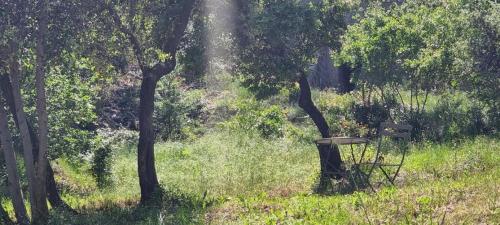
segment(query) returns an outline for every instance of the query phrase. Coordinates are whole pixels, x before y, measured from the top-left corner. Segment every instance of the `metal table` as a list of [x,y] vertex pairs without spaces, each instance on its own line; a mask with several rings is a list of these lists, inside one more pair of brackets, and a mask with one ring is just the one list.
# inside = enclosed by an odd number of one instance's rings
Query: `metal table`
[[[349,173],[356,188],[358,188],[358,184],[354,181],[356,180],[351,176],[356,176],[361,181],[369,186],[373,191],[373,188],[369,181],[369,174],[365,173],[360,169],[360,165],[363,163],[368,144],[370,143],[370,139],[359,137],[333,137],[329,138],[324,138],[316,140],[316,145],[339,145],[337,146],[346,145],[350,145],[350,152],[351,158],[353,162],[350,169],[355,173]],[[358,160],[355,155],[354,146],[357,145],[364,145],[363,149]]]

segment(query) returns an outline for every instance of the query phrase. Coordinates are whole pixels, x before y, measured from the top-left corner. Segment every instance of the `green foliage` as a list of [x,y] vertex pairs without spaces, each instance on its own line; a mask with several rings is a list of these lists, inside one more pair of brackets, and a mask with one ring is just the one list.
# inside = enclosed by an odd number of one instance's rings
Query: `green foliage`
[[[64,59],[59,66],[53,66],[46,76],[46,85],[48,117],[49,133],[49,157],[55,159],[62,157],[67,157],[78,161],[82,156],[90,154],[94,150],[93,141],[97,138],[96,125],[97,116],[95,111],[95,107],[97,96],[94,87],[95,84],[91,78],[94,73],[92,64],[85,58],[79,58],[74,55],[68,54]],[[28,76],[34,69],[32,65],[27,64],[25,73],[21,85],[24,104],[24,109],[27,115],[28,122],[36,130],[37,121],[35,114],[35,107],[36,95],[34,85],[34,77]],[[26,58],[25,61],[29,62],[30,58]],[[80,77],[86,75],[88,79]],[[19,136],[16,130],[15,137]]]
[[490,133],[495,130],[494,118],[491,118],[488,114],[488,107],[476,100],[469,99],[463,94],[456,94],[454,95],[448,95],[440,96],[439,101],[436,106],[432,108],[421,118],[423,125],[425,139],[432,140],[451,140],[458,138],[469,136],[473,136]]
[[201,9],[203,4],[201,4],[193,11],[192,27],[189,27],[181,45],[182,47],[179,53],[179,63],[181,67],[179,74],[189,84],[202,82],[203,77],[206,73],[208,68],[206,38],[207,33],[210,28],[204,13]]
[[264,137],[268,138],[279,137],[283,137],[284,133],[285,120],[285,116],[282,109],[278,106],[267,106],[259,103],[254,99],[244,99],[246,100],[241,100],[236,103],[236,108],[237,112],[235,116],[222,124],[229,129],[240,130],[257,131]]
[[283,128],[282,128],[285,122],[283,118],[284,116],[281,109],[277,106],[272,106],[262,111],[258,116],[259,118],[257,122],[257,128],[261,133],[264,137],[279,137],[283,136]]
[[157,97],[155,103],[155,108],[154,117],[155,127],[158,140],[177,140],[192,137],[196,137],[202,131],[200,128],[200,121],[203,113],[202,94],[201,90],[184,90],[179,79],[171,77],[166,77],[159,82],[157,90]]
[[343,22],[341,7],[327,1],[319,3],[307,3],[303,1],[294,0],[292,1],[279,1],[279,5],[274,1],[261,1],[252,5],[252,10],[248,17],[246,34],[248,41],[238,48],[238,59],[237,70],[241,76],[243,85],[248,88],[260,98],[276,94],[284,87],[291,87],[298,79],[300,74],[305,72],[316,55],[315,54],[319,47],[326,45],[333,48],[338,47],[337,39],[342,30]]
[[455,2],[448,5],[438,4],[431,6],[410,1],[399,7],[395,7],[387,11],[379,6],[370,7],[358,24],[351,25],[343,39],[342,51],[339,58],[342,62],[351,64],[354,69],[354,79],[359,83],[367,83],[382,87],[387,84],[396,84],[424,90],[428,90],[438,87],[443,91],[450,81],[450,73],[454,64],[454,45],[461,34],[458,27],[464,20],[463,16],[459,16],[459,10]]
[[361,122],[356,120],[354,110],[353,112],[353,107],[356,103],[355,98],[351,95],[340,95],[333,92],[322,91],[320,92],[314,92],[313,97],[319,109],[324,115],[330,127],[330,131],[333,136],[359,136],[366,133],[366,129],[362,126]]
[[[368,104],[368,108],[384,108],[393,113],[392,118],[407,122],[414,126],[414,138],[419,139],[425,136],[425,132],[432,128],[432,123],[440,123],[437,119],[427,116],[429,95],[436,95],[458,90],[463,90],[491,106],[476,104],[475,112],[465,113],[476,117],[490,117],[489,121],[498,121],[498,114],[485,115],[484,110],[498,111],[498,84],[500,80],[495,69],[499,67],[491,62],[497,62],[498,29],[495,22],[499,4],[491,1],[453,1],[449,2],[435,1],[408,1],[398,6],[394,6],[387,10],[376,4],[370,7],[360,18],[359,22],[351,25],[343,38],[342,50],[337,57],[341,63],[350,63],[354,70],[353,79],[362,90],[369,89],[369,94],[367,98],[363,94],[363,102],[372,102],[372,91],[379,95],[382,105]],[[454,137],[459,133],[484,133],[484,128],[471,128],[463,122],[464,127],[450,128],[444,133],[452,132]],[[401,89],[410,91],[409,98],[403,96]],[[475,129],[482,132],[471,132]]]
[[460,85],[465,89],[469,91],[472,95],[489,105],[492,110],[491,116],[495,118],[497,131],[500,127],[500,116],[498,112],[500,109],[500,93],[499,89],[500,85],[500,76],[497,75],[500,73],[500,58],[499,54],[500,50],[500,3],[492,1],[473,1],[466,5],[467,12],[469,13],[469,19],[465,25],[469,31],[465,43],[466,48],[465,52],[471,55],[471,60],[463,62],[467,66],[473,70],[468,73],[462,73]]
[[100,138],[101,138],[98,143],[106,146],[110,144],[112,148],[117,149],[124,149],[122,148],[129,149],[134,147],[138,144],[139,135],[137,131],[135,131],[124,129],[111,129],[108,128],[104,129],[99,129],[98,132]]
[[85,59],[67,59],[73,61],[74,64],[67,67],[55,67],[47,77],[47,90],[49,113],[49,138],[50,154],[56,158],[61,155],[69,157],[88,154],[94,149],[92,143],[96,136],[96,123],[97,117],[95,110],[96,94],[92,86],[92,81],[82,79],[78,76],[92,71],[92,66],[86,63]]
[[390,112],[387,107],[385,107],[384,103],[375,100],[371,105],[355,104],[352,106],[352,110],[355,121],[365,126],[371,130],[371,135],[375,134],[376,129],[377,130],[381,123],[386,121],[390,119]]
[[102,146],[96,149],[93,156],[91,170],[96,179],[96,181],[99,187],[104,187],[109,184],[109,178],[111,174],[111,166],[112,160],[111,156],[112,152],[112,149],[110,145],[105,145],[107,146]]

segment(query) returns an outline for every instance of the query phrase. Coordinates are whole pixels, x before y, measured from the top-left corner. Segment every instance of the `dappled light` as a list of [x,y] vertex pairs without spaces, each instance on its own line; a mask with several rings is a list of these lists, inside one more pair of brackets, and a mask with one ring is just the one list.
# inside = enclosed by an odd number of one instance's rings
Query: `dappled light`
[[219,224],[499,224],[500,168],[500,48],[500,2],[487,0],[464,1],[426,0],[335,1],[323,0],[126,0],[94,0],[34,1],[0,0],[0,224],[12,225]]

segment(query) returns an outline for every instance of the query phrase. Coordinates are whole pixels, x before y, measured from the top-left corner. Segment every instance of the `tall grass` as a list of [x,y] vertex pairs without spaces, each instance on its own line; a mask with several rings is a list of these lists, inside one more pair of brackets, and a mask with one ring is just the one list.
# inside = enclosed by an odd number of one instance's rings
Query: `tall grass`
[[[319,162],[315,146],[284,138],[270,140],[263,138],[258,133],[238,131],[219,130],[208,134],[192,143],[162,143],[156,145],[156,167],[161,184],[167,189],[180,190],[185,193],[202,195],[206,194],[211,197],[231,197],[256,194],[271,191],[302,191],[310,189],[313,184],[316,175],[319,169]],[[113,169],[115,185],[120,193],[138,194],[135,154],[124,151],[118,155]]]

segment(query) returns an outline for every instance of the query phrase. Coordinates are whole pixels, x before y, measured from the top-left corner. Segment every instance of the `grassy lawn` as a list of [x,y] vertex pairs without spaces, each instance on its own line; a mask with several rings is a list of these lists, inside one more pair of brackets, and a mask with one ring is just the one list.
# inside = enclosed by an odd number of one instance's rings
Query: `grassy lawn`
[[62,160],[57,163],[58,177],[64,188],[64,199],[81,213],[75,216],[65,212],[53,212],[52,224],[278,224],[461,224],[499,224],[500,217],[500,140],[493,138],[479,138],[444,144],[423,144],[412,147],[395,187],[384,186],[374,193],[368,191],[342,195],[321,195],[313,192],[319,169],[317,151],[314,145],[283,139],[267,140],[253,134],[221,131],[208,134],[192,143],[165,143],[157,145],[156,155],[158,176],[167,194],[157,206],[146,208],[137,206],[139,191],[134,150],[125,149],[116,153],[111,186],[101,189],[84,175],[89,169],[72,166]]
[[403,169],[403,177],[399,181],[396,187],[385,187],[374,193],[357,192],[347,195],[322,196],[317,194],[301,193],[280,196],[264,195],[236,199],[210,211],[207,218],[214,224],[230,222],[236,224],[443,224],[498,224],[500,220],[500,169],[498,165],[500,158],[498,152],[500,148],[498,141],[486,139],[477,139],[454,147],[447,145],[432,145],[414,149]]

